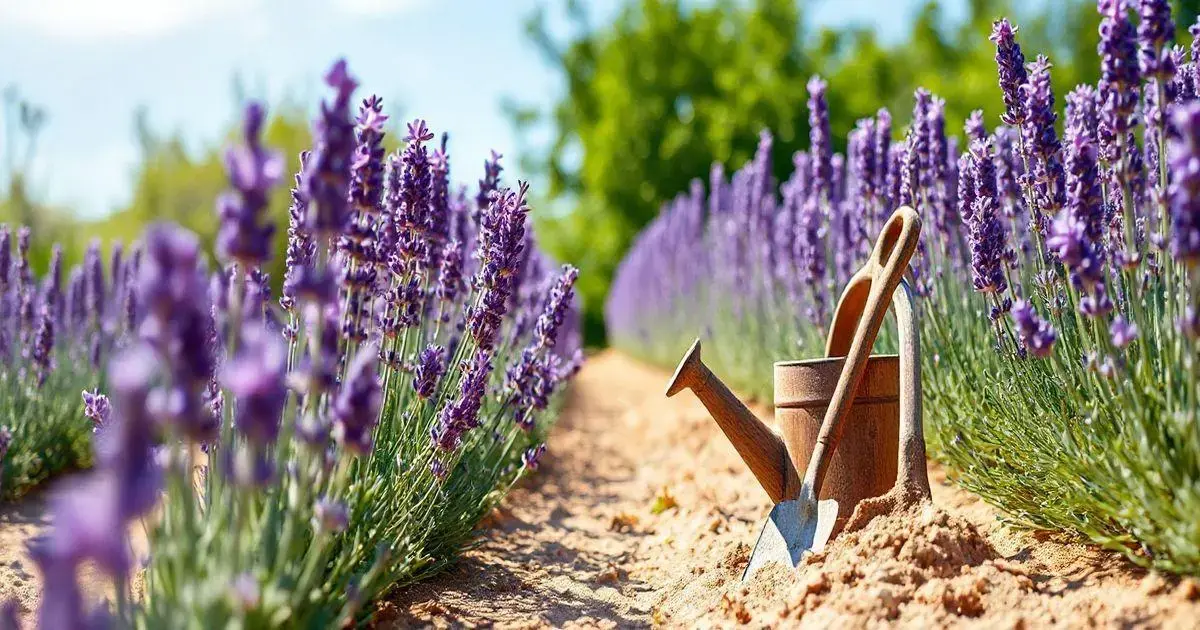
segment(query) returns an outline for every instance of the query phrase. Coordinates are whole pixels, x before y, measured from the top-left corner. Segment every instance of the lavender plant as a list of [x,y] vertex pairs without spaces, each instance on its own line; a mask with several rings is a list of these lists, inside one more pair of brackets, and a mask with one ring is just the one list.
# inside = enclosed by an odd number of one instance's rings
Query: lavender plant
[[[130,289],[137,298],[137,334],[108,368],[112,420],[96,441],[96,469],[56,499],[54,531],[33,548],[46,582],[39,622],[42,627],[86,627],[100,618],[121,627],[340,627],[368,616],[368,602],[451,563],[480,519],[526,471],[536,469],[557,396],[582,363],[573,267],[554,268],[539,252],[527,224],[527,187],[501,188],[498,155],[488,162],[475,202],[450,184],[448,153],[420,119],[409,123],[401,151],[384,157],[385,117],[378,97],[367,97],[352,115],[355,82],[341,61],[325,76],[331,92],[314,124],[315,145],[305,154],[292,193],[286,271],[277,307],[261,267],[273,254],[264,209],[282,173],[280,157],[259,142],[265,111],[254,103],[245,112],[243,139],[225,156],[231,189],[216,202],[221,221],[212,273],[194,235],[168,224],[150,226],[142,239],[143,261]],[[74,570],[92,560],[114,581],[115,604],[90,611],[81,598]],[[141,595],[130,588],[138,566],[126,532],[138,520],[149,530]]]
[[40,484],[65,471],[91,465],[90,435],[102,418],[81,403],[81,393],[101,385],[100,363],[125,330],[118,308],[124,298],[123,282],[115,282],[129,272],[122,262],[120,244],[114,246],[110,270],[106,274],[98,241],[88,247],[83,265],[74,267],[64,277],[62,248],[55,244],[49,268],[42,278],[35,277],[28,257],[33,233],[26,226],[17,230],[15,253],[11,228],[0,224],[0,396],[5,402],[0,411],[0,499],[17,500]]
[[813,149],[795,156],[796,171],[776,189],[761,155],[727,181],[716,166],[707,193],[699,182],[663,210],[623,261],[607,305],[610,333],[617,344],[652,361],[670,366],[696,333],[709,338],[705,358],[744,390],[769,395],[769,360],[818,354],[833,291],[864,254],[858,245],[897,204],[912,204],[933,228],[926,232],[910,278],[923,300],[924,385],[930,452],[954,466],[956,479],[1030,526],[1073,530],[1145,564],[1179,572],[1200,573],[1200,432],[1200,403],[1199,229],[1195,207],[1200,187],[1200,101],[1196,101],[1196,61],[1170,42],[1175,31],[1166,0],[1099,0],[1101,81],[1073,89],[1061,110],[1050,83],[1052,63],[1042,55],[1027,64],[1013,24],[1001,19],[993,27],[1003,124],[989,132],[978,114],[965,122],[962,140],[946,137],[939,99],[918,89],[910,128],[901,142],[891,142],[889,115],[859,121],[832,173],[810,165],[827,151],[822,83],[812,91]]

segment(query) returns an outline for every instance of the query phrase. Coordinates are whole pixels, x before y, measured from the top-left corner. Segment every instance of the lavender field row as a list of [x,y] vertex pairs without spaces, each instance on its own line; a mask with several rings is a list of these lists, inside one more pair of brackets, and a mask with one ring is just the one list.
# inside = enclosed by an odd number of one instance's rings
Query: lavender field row
[[[837,293],[867,254],[872,237],[894,207],[915,207],[926,225],[910,279],[921,298],[925,404],[931,452],[954,467],[957,480],[1029,526],[1072,530],[1143,563],[1178,572],[1200,573],[1200,344],[1200,107],[1197,97],[1200,38],[1189,49],[1171,43],[1175,27],[1166,2],[1100,1],[1100,82],[1072,89],[1061,106],[1051,87],[1052,60],[1024,57],[1015,26],[1003,18],[993,25],[1002,125],[988,130],[978,110],[965,121],[945,121],[945,101],[918,88],[910,124],[901,130],[885,108],[850,131],[845,155],[833,152],[825,83],[818,77],[808,82],[810,147],[793,155],[794,171],[785,182],[771,175],[772,136],[764,130],[755,159],[728,175],[721,164],[666,206],[639,238],[619,269],[605,310],[610,336],[623,350],[666,367],[674,364],[696,335],[705,339],[705,359],[721,377],[749,393],[770,397],[772,360],[819,356]],[[884,332],[881,349],[895,342]]]
[[[49,499],[52,530],[29,547],[43,579],[36,623],[43,628],[148,627],[341,627],[362,621],[378,597],[452,563],[481,518],[541,459],[561,391],[583,363],[573,266],[556,267],[539,251],[528,223],[527,184],[504,187],[497,155],[486,163],[476,192],[451,186],[448,153],[421,119],[409,123],[400,151],[385,155],[383,101],[371,95],[355,107],[356,81],[340,61],[324,77],[331,92],[314,124],[315,143],[295,177],[286,252],[271,251],[274,228],[265,211],[284,175],[282,155],[262,143],[265,109],[255,102],[245,107],[242,134],[224,156],[229,188],[215,203],[220,222],[215,252],[202,251],[197,236],[171,223],[151,224],[127,256],[115,245],[106,266],[97,243],[64,283],[60,255],[40,281],[29,271],[27,230],[21,230],[13,259],[8,228],[0,228],[0,381],[4,397],[0,442],[5,498],[14,499],[61,472],[91,467],[58,483]],[[112,583],[113,602],[85,601],[78,569],[94,565]],[[262,269],[275,255],[287,258],[280,295]],[[18,624],[18,602],[1,603],[0,628]],[[131,546],[130,529],[146,532],[148,551]]]

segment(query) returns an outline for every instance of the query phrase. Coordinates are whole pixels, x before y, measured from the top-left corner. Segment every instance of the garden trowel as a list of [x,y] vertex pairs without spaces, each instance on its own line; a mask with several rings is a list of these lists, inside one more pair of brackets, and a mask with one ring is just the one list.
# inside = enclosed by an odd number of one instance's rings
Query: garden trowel
[[911,208],[903,207],[896,211],[885,226],[868,261],[847,285],[837,309],[828,347],[832,353],[847,347],[843,369],[826,412],[797,499],[778,502],[772,510],[759,536],[742,579],[746,580],[759,568],[773,562],[787,563],[791,567],[797,566],[806,551],[822,551],[837,523],[838,503],[831,499],[817,501],[827,468],[843,432],[843,423],[863,376],[874,342],[891,301],[918,243],[921,220]]

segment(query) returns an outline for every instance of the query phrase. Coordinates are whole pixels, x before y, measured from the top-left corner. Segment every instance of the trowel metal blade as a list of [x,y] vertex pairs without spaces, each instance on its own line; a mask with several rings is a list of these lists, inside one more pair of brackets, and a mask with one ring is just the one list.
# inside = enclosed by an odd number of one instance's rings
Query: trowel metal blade
[[759,568],[774,562],[786,563],[793,568],[797,566],[806,551],[822,551],[829,539],[837,519],[838,507],[836,500],[826,499],[814,505],[797,500],[782,501],[773,507],[762,529],[742,578],[743,583]]

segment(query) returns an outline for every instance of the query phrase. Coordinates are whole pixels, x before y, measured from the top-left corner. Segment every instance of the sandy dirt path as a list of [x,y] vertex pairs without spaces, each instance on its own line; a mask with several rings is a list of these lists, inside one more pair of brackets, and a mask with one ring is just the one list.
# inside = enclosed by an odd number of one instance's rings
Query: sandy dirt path
[[489,524],[481,544],[444,575],[410,588],[383,607],[384,627],[483,625],[519,627],[756,626],[793,625],[816,627],[939,626],[1003,627],[1200,627],[1200,592],[1195,581],[1167,579],[1132,566],[1116,555],[1054,535],[1016,531],[1001,524],[995,509],[949,483],[940,467],[930,466],[936,508],[874,521],[863,531],[841,536],[825,554],[795,572],[763,571],[748,588],[738,582],[761,521],[770,507],[768,499],[698,401],[689,392],[668,400],[662,394],[669,375],[609,351],[593,357],[576,380],[566,411],[551,436],[548,457],[540,474],[511,495]]

